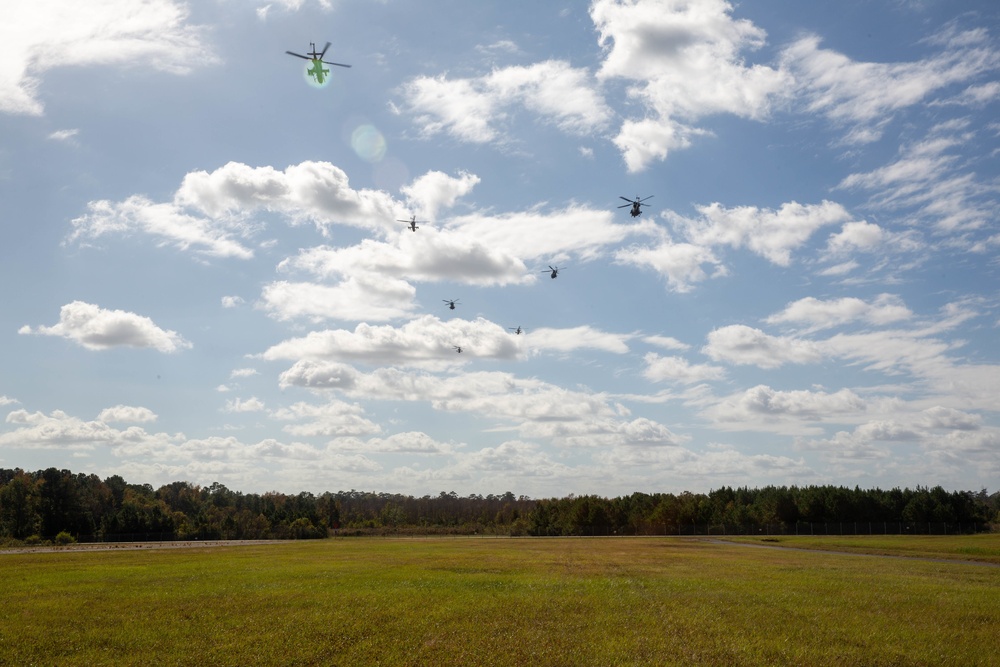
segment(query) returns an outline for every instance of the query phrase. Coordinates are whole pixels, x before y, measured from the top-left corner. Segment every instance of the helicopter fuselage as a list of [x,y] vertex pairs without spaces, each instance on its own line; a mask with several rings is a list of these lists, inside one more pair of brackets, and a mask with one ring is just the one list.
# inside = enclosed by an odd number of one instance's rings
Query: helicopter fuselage
[[324,80],[325,75],[329,74],[329,69],[322,67],[322,61],[316,59],[312,59],[313,66],[307,70],[309,75],[316,79],[318,84],[322,84]]

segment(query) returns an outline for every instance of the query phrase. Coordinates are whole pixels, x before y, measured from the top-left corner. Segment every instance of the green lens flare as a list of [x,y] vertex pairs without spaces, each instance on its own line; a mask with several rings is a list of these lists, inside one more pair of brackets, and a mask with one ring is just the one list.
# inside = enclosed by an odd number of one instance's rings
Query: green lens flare
[[353,131],[351,135],[351,147],[359,157],[371,163],[378,163],[384,158],[387,148],[386,140],[379,130],[372,125],[368,124],[360,126]]

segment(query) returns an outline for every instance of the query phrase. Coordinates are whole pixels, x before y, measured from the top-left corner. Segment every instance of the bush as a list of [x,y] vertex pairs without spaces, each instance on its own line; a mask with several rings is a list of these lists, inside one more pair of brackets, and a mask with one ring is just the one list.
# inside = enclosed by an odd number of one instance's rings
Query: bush
[[53,542],[57,545],[63,546],[73,544],[78,540],[66,531],[62,531],[56,535]]

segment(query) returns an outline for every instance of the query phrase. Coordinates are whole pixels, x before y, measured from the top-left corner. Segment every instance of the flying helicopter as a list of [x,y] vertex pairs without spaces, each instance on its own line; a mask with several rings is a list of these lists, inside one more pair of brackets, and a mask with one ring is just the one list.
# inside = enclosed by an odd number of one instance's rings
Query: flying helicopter
[[646,199],[652,198],[653,194],[649,196],[641,199],[637,195],[634,200],[622,196],[621,199],[625,200],[629,204],[618,206],[618,208],[623,208],[631,206],[630,215],[635,218],[641,214],[641,206],[646,204],[644,203]]
[[520,325],[515,328],[507,328],[515,333],[515,335],[519,335],[523,333],[523,329]]
[[288,51],[286,53],[312,62],[312,66],[307,70],[308,74],[316,80],[317,84],[322,85],[324,82],[324,77],[329,74],[329,69],[323,68],[322,64],[332,65],[350,68],[352,65],[325,61],[324,56],[331,43],[327,42],[322,51],[317,53],[315,47],[315,43],[310,42],[310,46],[311,50],[307,56]]
[[403,220],[397,219],[397,222],[402,222],[407,224],[412,232],[414,232],[419,228],[416,223],[417,223],[415,214],[413,215],[410,220]]
[[549,266],[548,270],[542,270],[541,273],[551,273],[550,278],[554,279],[557,278],[559,271],[564,269],[566,267],[554,267],[550,265]]
[[450,310],[455,310],[456,305],[459,301],[459,299],[451,300],[446,299],[442,301],[446,303],[447,303]]
[[460,346],[452,346],[458,353],[462,353],[462,347]]

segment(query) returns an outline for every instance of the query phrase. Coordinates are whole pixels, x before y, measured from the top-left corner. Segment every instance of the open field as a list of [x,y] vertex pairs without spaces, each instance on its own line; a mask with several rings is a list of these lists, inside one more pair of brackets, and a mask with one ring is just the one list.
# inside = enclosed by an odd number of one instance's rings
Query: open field
[[905,557],[972,561],[1000,565],[1000,533],[970,535],[931,535],[909,536],[878,535],[870,536],[824,536],[734,537],[725,539],[734,542],[816,550],[831,550],[859,554],[901,556]]
[[[0,665],[178,664],[587,665],[1000,665],[1000,568],[963,563],[758,548],[683,538],[614,538],[602,539],[344,539],[190,549],[78,551],[0,555],[3,603],[0,607]],[[1000,542],[997,536],[968,536],[940,549],[994,550]]]

